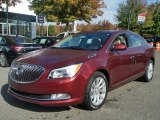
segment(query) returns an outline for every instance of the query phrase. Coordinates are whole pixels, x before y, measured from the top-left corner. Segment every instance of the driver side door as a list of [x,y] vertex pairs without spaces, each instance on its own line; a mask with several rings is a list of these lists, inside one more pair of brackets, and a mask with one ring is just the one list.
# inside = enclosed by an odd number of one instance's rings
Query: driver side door
[[[130,42],[129,44],[128,39],[126,35],[124,34],[119,34],[121,35],[117,35],[113,41],[110,47],[110,50],[109,55],[110,53],[109,63],[108,63],[110,67],[110,74],[112,85],[115,86],[123,82],[128,80],[128,78],[129,78],[133,75],[134,71],[134,53],[130,47]],[[114,45],[117,44],[125,44],[127,48],[128,49],[120,50],[114,50]],[[117,38],[120,38],[120,43],[115,43],[117,42]]]

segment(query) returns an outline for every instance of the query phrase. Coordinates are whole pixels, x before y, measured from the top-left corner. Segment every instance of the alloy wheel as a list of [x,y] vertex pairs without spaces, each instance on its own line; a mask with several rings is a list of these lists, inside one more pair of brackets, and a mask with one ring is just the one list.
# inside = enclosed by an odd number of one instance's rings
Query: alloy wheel
[[90,97],[91,101],[94,106],[98,106],[104,101],[106,94],[107,90],[106,87],[106,83],[103,77],[99,77],[95,79],[91,87],[90,93]]
[[151,61],[148,66],[147,72],[147,76],[149,80],[153,77],[153,70],[154,72],[153,63]]

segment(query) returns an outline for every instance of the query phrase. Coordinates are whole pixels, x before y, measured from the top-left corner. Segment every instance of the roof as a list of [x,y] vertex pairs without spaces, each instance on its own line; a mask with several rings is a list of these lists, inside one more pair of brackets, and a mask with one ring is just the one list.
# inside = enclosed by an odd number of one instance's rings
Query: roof
[[111,34],[118,33],[134,33],[132,31],[126,30],[95,30],[93,31],[82,31],[79,33],[89,33],[98,32],[102,32]]
[[[8,12],[8,19],[15,20],[23,21],[32,22],[36,22],[36,16],[30,15],[21,14],[17,13]],[[6,12],[0,11],[0,18],[6,19],[7,17]]]

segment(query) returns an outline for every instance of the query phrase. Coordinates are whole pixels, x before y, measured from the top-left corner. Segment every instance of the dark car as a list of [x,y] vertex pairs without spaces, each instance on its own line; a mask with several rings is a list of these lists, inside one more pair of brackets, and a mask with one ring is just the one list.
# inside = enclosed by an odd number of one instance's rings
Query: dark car
[[151,44],[151,42],[153,46],[156,47],[156,43],[160,42],[160,36],[154,36],[150,37],[145,37],[146,41]]
[[126,83],[139,78],[144,81],[149,82],[151,81],[153,76],[154,70],[155,56],[155,52],[152,46],[146,42],[146,40],[137,34],[133,32],[129,31],[100,31],[84,32],[74,35],[68,37],[53,46],[49,48],[26,54],[18,58],[12,63],[8,77],[9,81],[9,87],[8,92],[15,97],[20,100],[37,104],[45,106],[68,106],[78,104],[84,104],[88,108],[93,110],[101,107],[104,103],[106,99],[108,91],[110,91]]
[[33,43],[33,41],[28,38],[21,36],[14,36],[0,35],[0,66],[4,67],[9,66],[14,59],[19,56],[23,54],[31,51],[38,50],[42,48],[40,45]]
[[41,48],[46,48],[56,43],[57,42],[59,41],[55,38],[57,37],[45,36],[41,36],[43,37],[37,37],[33,39],[34,42],[41,45],[43,47]]

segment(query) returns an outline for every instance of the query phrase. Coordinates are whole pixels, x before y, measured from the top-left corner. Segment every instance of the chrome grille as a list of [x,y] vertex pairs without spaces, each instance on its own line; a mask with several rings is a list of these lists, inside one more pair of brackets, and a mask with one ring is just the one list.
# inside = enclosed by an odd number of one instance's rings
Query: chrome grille
[[44,72],[44,68],[40,66],[28,64],[20,63],[14,63],[11,65],[10,72],[10,76],[13,81],[21,83],[28,83],[36,81],[43,73]]

